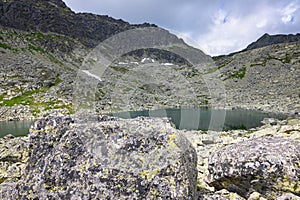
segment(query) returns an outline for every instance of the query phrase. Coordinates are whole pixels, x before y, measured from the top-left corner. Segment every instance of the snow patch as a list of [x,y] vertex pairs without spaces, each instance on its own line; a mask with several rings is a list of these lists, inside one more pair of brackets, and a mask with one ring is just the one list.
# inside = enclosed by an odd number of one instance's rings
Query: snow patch
[[163,63],[164,66],[173,66],[175,64],[169,63]]
[[146,61],[151,61],[152,63],[156,61],[155,60],[150,58],[143,58],[141,62],[144,63]]
[[89,76],[95,78],[100,81],[102,81],[102,79],[98,76],[94,74],[93,74],[87,70],[80,70]]

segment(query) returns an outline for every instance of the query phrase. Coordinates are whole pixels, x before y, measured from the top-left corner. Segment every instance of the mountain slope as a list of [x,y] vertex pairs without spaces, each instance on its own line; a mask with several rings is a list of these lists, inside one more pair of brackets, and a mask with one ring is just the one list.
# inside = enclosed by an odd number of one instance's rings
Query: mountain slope
[[[74,85],[78,71],[84,60],[93,63],[93,59],[88,59],[87,56],[96,45],[115,34],[123,31],[141,27],[151,27],[156,26],[151,24],[134,25],[105,16],[82,13],[77,14],[72,11],[60,0],[13,0],[5,1],[1,0],[0,5],[0,75],[0,120],[15,120],[34,117],[39,117],[59,113],[68,114],[73,112],[73,99]],[[211,59],[199,50],[188,46],[174,35],[163,29],[158,29],[166,39],[163,43],[180,45],[184,49],[181,56],[177,53],[178,49],[175,45],[170,47],[176,53],[171,53],[166,49],[138,49],[132,52],[127,52],[116,61],[112,61],[115,68],[125,59],[130,59],[133,63],[146,64],[140,61],[146,58],[154,59],[157,65],[170,62],[182,66],[178,72],[188,77],[199,72],[186,66],[191,66],[185,58],[186,54],[192,52],[195,58]],[[106,106],[111,102],[110,91],[114,90],[112,83],[106,83],[101,90],[108,87],[108,97],[100,102]],[[120,70],[107,71],[111,78],[122,76],[126,79],[127,74],[119,74]],[[142,95],[149,93],[154,89],[146,87]],[[172,65],[167,68],[173,70],[179,66]],[[141,106],[146,100],[142,98]],[[164,80],[168,74],[160,78]]]
[[291,113],[299,112],[300,108],[300,42],[285,43],[283,41],[279,44],[270,45],[263,47],[236,53],[228,56],[218,57],[215,58],[217,67],[219,71],[219,76],[223,81],[226,87],[227,106],[250,108],[268,111]]

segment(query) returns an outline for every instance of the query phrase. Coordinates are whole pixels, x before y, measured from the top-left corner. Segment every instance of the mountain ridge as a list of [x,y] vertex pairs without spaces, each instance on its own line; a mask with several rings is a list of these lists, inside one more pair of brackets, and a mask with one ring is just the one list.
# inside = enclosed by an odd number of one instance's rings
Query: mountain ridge
[[51,0],[47,1],[39,0],[17,0],[3,1],[0,2],[0,25],[26,31],[40,31],[46,33],[51,32],[61,34],[72,38],[77,39],[87,47],[94,47],[98,45],[98,43],[108,38],[113,35],[133,28],[150,27],[157,27],[156,25],[147,23],[142,24],[132,25],[120,19],[118,20],[115,19],[106,15],[97,15],[89,13],[76,13],[69,8],[67,6],[62,0]]
[[300,33],[294,34],[279,34],[271,35],[267,33],[266,33],[263,35],[258,39],[256,41],[249,44],[244,51],[263,47],[275,44],[288,43],[295,42],[299,42],[300,40]]

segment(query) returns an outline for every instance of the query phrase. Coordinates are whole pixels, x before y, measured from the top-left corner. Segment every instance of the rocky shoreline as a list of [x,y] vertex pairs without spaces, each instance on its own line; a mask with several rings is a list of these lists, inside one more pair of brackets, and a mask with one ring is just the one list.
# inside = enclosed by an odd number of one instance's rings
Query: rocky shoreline
[[[76,182],[95,182],[98,191],[107,191],[93,194],[99,197],[103,195],[116,195],[123,198],[153,199],[167,197],[174,199],[285,199],[295,199],[300,198],[300,151],[300,123],[299,118],[280,121],[273,119],[266,119],[263,126],[247,130],[236,130],[219,132],[209,131],[193,131],[177,130],[165,119],[140,117],[135,119],[126,120],[102,116],[92,116],[82,121],[68,117],[50,117],[39,120],[32,126],[29,136],[20,138],[8,136],[0,139],[1,148],[1,180],[0,189],[2,197],[25,197],[32,198],[36,196],[68,198],[75,197],[91,197],[93,189],[89,187],[79,188],[77,184],[70,185],[73,179],[69,176],[62,179],[58,177],[65,176],[60,166],[69,171],[75,170]],[[170,168],[180,158],[175,155],[185,155],[185,151],[194,151],[192,159],[186,162],[186,170],[181,170],[176,173],[170,173],[175,166]],[[125,194],[110,187],[118,187],[118,183],[122,185],[120,177],[126,177],[130,175],[138,179],[126,179],[128,189]],[[151,164],[138,167],[134,167],[133,162],[118,161],[120,156]],[[133,174],[144,174],[146,178],[141,180],[143,191],[137,188],[129,192],[130,188],[136,185],[135,181],[140,179]],[[113,179],[116,185],[112,186],[107,179],[100,178],[101,182],[96,182],[98,175],[94,173],[106,169],[108,173],[100,175]],[[109,154],[103,152],[104,149],[98,151],[96,147],[103,146],[104,142]],[[184,185],[179,175],[189,177]],[[195,188],[186,193],[180,193],[187,187]],[[118,151],[124,147],[137,149],[124,149],[124,155]],[[70,189],[76,187],[78,192],[73,193]],[[156,188],[154,193],[152,186],[162,187],[162,183],[164,188]],[[165,172],[166,162],[171,164]],[[176,185],[177,190],[172,189],[172,184]],[[41,171],[43,166],[49,168]],[[155,161],[158,155],[163,156]],[[107,161],[116,163],[105,164]],[[198,169],[196,173],[192,166]],[[197,195],[191,191],[197,190]],[[190,178],[197,177],[197,181]],[[186,137],[189,142],[184,142]],[[52,176],[47,179],[42,177]],[[46,166],[45,163],[53,163]],[[160,179],[161,183],[156,183]],[[179,191],[178,187],[183,187]]]

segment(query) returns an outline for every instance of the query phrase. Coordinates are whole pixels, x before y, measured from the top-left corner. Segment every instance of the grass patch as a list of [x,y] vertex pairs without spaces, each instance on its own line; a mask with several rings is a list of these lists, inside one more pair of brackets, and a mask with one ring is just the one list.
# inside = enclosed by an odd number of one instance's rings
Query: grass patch
[[290,63],[292,58],[292,55],[286,55],[286,56],[283,61],[285,63]]
[[8,177],[2,177],[4,178],[0,178],[0,184],[1,184],[8,179],[6,178]]
[[230,60],[226,62],[221,65],[216,67],[210,68],[207,69],[207,73],[212,73],[224,67],[233,61],[231,60]]
[[0,97],[0,101],[4,101],[3,100],[6,95],[5,93],[3,94],[1,94]]
[[16,51],[18,50],[6,44],[2,43],[0,43],[0,46],[1,48],[11,50]]
[[[29,105],[32,110],[32,114],[36,117],[39,112],[40,114],[40,108],[44,108],[44,110],[58,109],[62,109],[66,108],[71,114],[74,113],[73,110],[73,108],[71,104],[62,104],[62,101],[41,102],[36,101],[36,100],[33,96],[34,94],[39,93],[45,92],[50,88],[45,87],[44,88],[38,89],[31,91],[25,93],[20,96],[12,98],[13,99],[7,100],[3,100],[3,102],[0,106],[9,106],[11,107],[15,105]],[[2,95],[1,94],[0,99],[4,97],[6,95]]]
[[28,46],[29,50],[33,50],[44,54],[47,54],[47,50],[46,52],[43,48],[35,46],[31,44]]
[[201,75],[200,74],[196,72],[188,72],[187,77],[187,78],[191,78],[197,76]]
[[241,79],[245,77],[246,71],[246,67],[243,67],[243,68],[236,72],[232,74],[226,79],[224,80],[235,78]]
[[129,70],[123,67],[111,66],[110,66],[113,70],[123,73],[125,73],[129,71]]
[[38,52],[42,54],[43,54],[47,55],[50,60],[55,63],[61,66],[64,64],[52,55],[52,54],[40,47],[38,47],[34,45],[30,44],[28,47],[28,49],[32,52],[31,50]]
[[31,96],[34,94],[40,92],[40,89],[36,89],[38,90],[35,90],[27,92],[20,96],[12,98],[13,99],[8,100],[4,100],[2,104],[0,105],[5,106],[13,106],[17,104],[25,105],[29,105],[34,103],[34,98]]
[[62,82],[60,78],[58,76],[55,81],[54,86],[56,86],[60,83]]
[[96,64],[96,60],[90,58],[90,59],[87,60],[87,64],[88,63],[92,65]]

